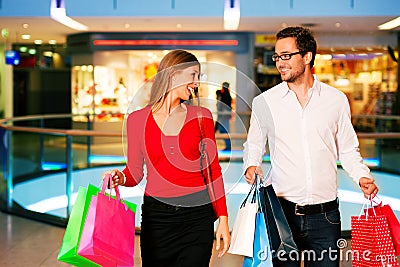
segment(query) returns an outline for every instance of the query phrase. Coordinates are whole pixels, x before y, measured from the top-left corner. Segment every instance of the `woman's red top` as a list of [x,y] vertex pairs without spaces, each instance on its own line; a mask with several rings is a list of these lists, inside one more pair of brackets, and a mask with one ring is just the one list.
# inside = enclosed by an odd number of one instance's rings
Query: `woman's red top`
[[206,189],[204,178],[200,170],[200,146],[201,134],[199,124],[199,110],[203,117],[202,121],[204,134],[203,140],[206,144],[206,150],[210,159],[210,165],[212,176],[214,190],[216,198],[217,216],[227,216],[227,210],[224,186],[223,181],[220,164],[219,163],[214,131],[214,123],[211,112],[207,108],[186,105],[187,109],[187,115],[183,126],[181,130],[177,135],[169,136],[164,134],[157,124],[153,116],[150,106],[144,108],[129,114],[126,123],[128,148],[127,149],[127,163],[123,172],[126,177],[126,181],[125,186],[135,186],[143,179],[144,173],[144,165],[145,163],[147,173],[146,182],[145,195],[156,197],[178,197],[198,192]]

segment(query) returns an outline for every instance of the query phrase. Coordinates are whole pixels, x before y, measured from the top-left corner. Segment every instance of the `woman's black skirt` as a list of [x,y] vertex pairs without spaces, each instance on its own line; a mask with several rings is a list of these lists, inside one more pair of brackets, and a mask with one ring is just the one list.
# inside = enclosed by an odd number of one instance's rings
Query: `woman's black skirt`
[[[211,257],[214,237],[214,227],[213,210],[212,205],[208,202],[200,201],[199,205],[194,204],[193,206],[185,205],[191,202],[195,203],[199,198],[208,197],[207,191],[199,192],[182,198],[162,199],[145,196],[142,207],[141,238],[141,254],[143,267],[159,267],[163,266],[168,267],[204,267],[209,266],[209,262]],[[178,203],[182,200],[187,203],[181,206],[168,204],[165,203]]]

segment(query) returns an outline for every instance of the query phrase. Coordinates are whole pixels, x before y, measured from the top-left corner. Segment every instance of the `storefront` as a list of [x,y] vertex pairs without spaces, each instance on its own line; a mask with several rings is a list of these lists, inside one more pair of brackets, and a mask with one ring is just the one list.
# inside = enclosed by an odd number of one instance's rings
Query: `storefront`
[[[202,83],[200,90],[200,96],[210,99],[215,99],[215,92],[225,80],[230,83],[236,112],[248,112],[252,98],[258,93],[255,86],[249,89],[249,80],[252,80],[253,74],[252,63],[249,59],[253,58],[254,34],[250,33],[223,33],[87,33],[71,35],[67,37],[67,50],[71,57],[72,73],[71,81],[72,93],[72,113],[74,117],[74,128],[80,128],[80,122],[83,126],[88,119],[93,120],[93,129],[98,130],[113,127],[121,127],[124,115],[130,110],[142,107],[149,97],[152,76],[156,73],[160,61],[165,54],[174,49],[184,49],[194,53],[202,65],[202,73],[207,79],[207,83]],[[209,105],[211,110],[215,111],[215,105]]]
[[[365,46],[350,46],[346,48],[327,47],[321,40],[322,45],[319,47],[314,66],[314,71],[318,79],[344,92],[348,97],[356,129],[360,131],[393,131],[391,125],[385,125],[385,127],[380,129],[376,129],[376,121],[369,119],[358,119],[357,115],[392,115],[396,114],[395,106],[398,87],[398,64],[396,61],[398,57],[398,52],[389,45],[379,45],[371,46],[366,43]],[[274,35],[256,35],[255,63],[256,81],[261,90],[267,90],[272,86],[280,82],[280,77],[271,58],[273,52],[275,40]],[[382,43],[388,42],[383,40]]]

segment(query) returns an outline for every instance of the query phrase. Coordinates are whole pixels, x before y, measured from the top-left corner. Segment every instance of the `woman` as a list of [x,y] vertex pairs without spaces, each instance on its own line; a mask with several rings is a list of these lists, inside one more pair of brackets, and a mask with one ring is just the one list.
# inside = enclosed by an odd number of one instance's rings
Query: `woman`
[[[111,170],[114,185],[136,186],[143,178],[143,164],[146,163],[147,177],[142,209],[141,239],[142,266],[209,266],[214,238],[214,219],[218,216],[219,222],[216,233],[216,247],[220,258],[228,249],[230,239],[225,195],[220,165],[219,164],[214,132],[214,124],[211,113],[205,108],[185,104],[199,85],[200,65],[195,55],[183,50],[173,50],[162,59],[151,90],[150,103],[147,107],[131,113],[126,120],[128,144],[127,164],[124,170]],[[212,174],[212,187],[216,199],[212,206],[200,162],[200,140],[205,142],[205,150],[211,160],[209,168]]]

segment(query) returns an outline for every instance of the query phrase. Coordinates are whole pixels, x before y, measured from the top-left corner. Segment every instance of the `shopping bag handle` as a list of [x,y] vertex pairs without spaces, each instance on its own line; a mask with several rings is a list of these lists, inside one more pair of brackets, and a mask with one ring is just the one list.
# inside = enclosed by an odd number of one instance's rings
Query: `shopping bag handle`
[[[368,197],[368,198],[364,200],[363,207],[362,205],[361,211],[358,217],[358,219],[365,213],[366,220],[368,220],[368,209],[371,208],[372,208],[374,215],[376,218],[376,214],[375,210],[372,205],[373,201],[371,196]],[[364,208],[365,207],[367,208]]]
[[[373,199],[372,197],[371,200],[371,207],[373,204],[377,204],[377,206],[378,206],[382,205],[382,201],[376,194]],[[376,199],[379,201],[374,200]]]
[[253,191],[253,197],[252,195],[250,203],[254,203],[256,202],[257,188],[257,176],[256,178],[252,184],[250,189],[247,195],[240,206],[240,208],[243,208],[246,204],[247,203],[250,196]]
[[[106,174],[103,180],[102,188],[101,193],[104,194],[105,194],[105,189],[106,191],[107,185],[108,185],[112,183],[112,178],[111,174]],[[111,191],[114,187],[114,189],[116,193],[116,197],[118,202],[120,202],[120,195],[119,191],[118,186],[112,187],[110,185],[110,193],[109,198],[111,198]]]

